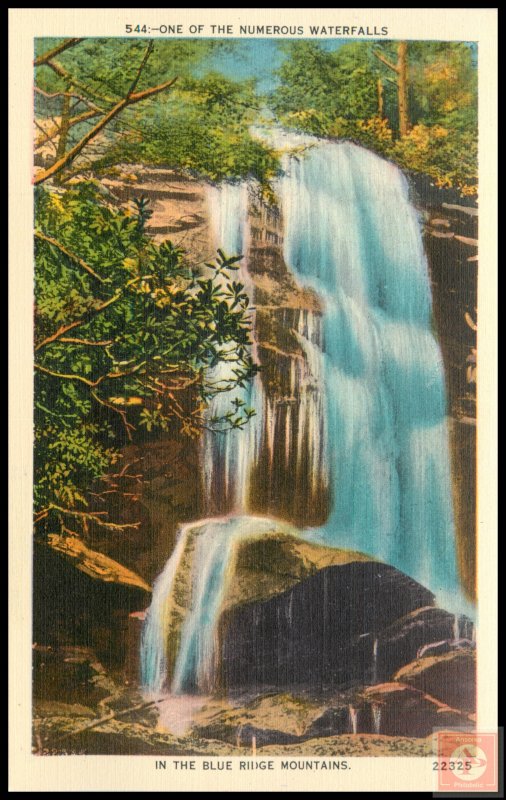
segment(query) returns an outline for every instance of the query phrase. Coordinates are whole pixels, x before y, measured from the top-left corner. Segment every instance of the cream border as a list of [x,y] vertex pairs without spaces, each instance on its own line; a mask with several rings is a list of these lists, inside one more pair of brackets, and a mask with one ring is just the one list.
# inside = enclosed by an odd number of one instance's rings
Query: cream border
[[31,174],[32,138],[32,57],[34,36],[122,36],[125,22],[156,25],[181,22],[186,30],[189,24],[304,24],[389,26],[389,38],[467,40],[479,43],[480,139],[480,230],[479,314],[478,497],[480,630],[478,675],[479,695],[478,726],[483,730],[496,730],[497,711],[497,480],[496,476],[497,432],[497,292],[496,288],[497,196],[496,172],[497,120],[497,9],[53,9],[9,9],[10,123],[10,338],[10,491],[9,495],[10,593],[10,791],[196,791],[400,791],[434,790],[434,780],[429,759],[385,758],[353,758],[348,772],[202,772],[155,771],[153,757],[69,756],[40,758],[31,754],[31,493],[32,455],[31,429],[32,407],[32,197]]

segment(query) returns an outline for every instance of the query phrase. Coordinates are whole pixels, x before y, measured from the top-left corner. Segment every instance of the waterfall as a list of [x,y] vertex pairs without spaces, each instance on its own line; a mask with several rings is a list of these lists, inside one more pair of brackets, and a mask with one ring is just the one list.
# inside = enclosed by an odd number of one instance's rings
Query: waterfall
[[301,369],[300,362],[294,362],[301,373],[297,383],[300,395],[298,426],[296,441],[297,471],[300,475],[302,455],[306,455],[304,467],[309,477],[309,500],[316,500],[318,492],[327,490],[328,466],[326,459],[327,452],[324,444],[327,437],[325,407],[325,384],[323,378],[323,357],[321,347],[321,327],[319,318],[310,310],[300,310],[298,317],[298,322],[295,333],[303,351],[305,358]]
[[169,608],[176,576],[192,525],[180,525],[175,547],[162,572],[154,583],[151,604],[148,610],[142,631],[141,648],[141,685],[153,692],[161,692],[166,688],[167,670],[167,635]]
[[181,526],[175,549],[154,586],[152,601],[143,630],[141,653],[141,668],[142,686],[154,693],[167,688],[168,663],[166,654],[169,625],[168,615],[178,571],[185,551],[190,544],[190,538],[194,541],[191,563],[191,596],[190,605],[179,632],[179,645],[170,688],[172,693],[176,695],[186,692],[199,693],[213,690],[216,678],[216,623],[228,585],[228,578],[233,562],[232,556],[235,543],[248,536],[265,534],[270,532],[293,533],[293,528],[268,518],[251,516],[237,516],[205,519]]
[[[231,409],[232,401],[237,398],[244,404],[242,408],[253,408],[257,413],[243,428],[226,431],[206,431],[203,443],[203,473],[206,513],[240,512],[247,509],[250,472],[258,457],[263,429],[264,399],[261,377],[257,376],[244,388],[239,386],[227,391],[219,392],[212,398],[208,412],[208,419],[223,418]],[[208,200],[212,239],[215,250],[220,248],[228,255],[244,255],[236,278],[243,283],[252,301],[252,291],[245,256],[248,246],[248,207],[249,189],[246,183],[224,183],[216,187],[208,187]],[[226,358],[210,371],[209,378],[215,385],[224,384],[233,379],[237,363],[234,359],[234,349],[233,342],[222,349]]]
[[350,732],[357,735],[358,729],[358,710],[350,704],[348,708],[349,716],[349,722]]
[[381,705],[374,703],[372,705],[372,709],[373,725],[374,733],[379,734],[381,730]]
[[[299,519],[325,503],[328,486],[328,466],[326,458],[326,415],[325,386],[323,380],[323,364],[321,318],[313,310],[305,308],[288,308],[279,312],[281,330],[292,336],[295,343],[290,356],[274,357],[269,366],[273,371],[273,382],[277,389],[266,399],[261,463],[265,470],[264,478],[267,488],[265,502],[270,512],[279,516],[284,514],[293,519]],[[295,484],[297,491],[292,491]]]
[[[196,538],[192,562],[190,606],[183,621],[172,683],[173,692],[212,690],[216,676],[216,628],[227,585],[234,544],[240,537],[274,530],[272,519],[248,517],[251,471],[259,462],[260,447],[266,447],[267,469],[274,473],[278,460],[292,480],[295,495],[302,472],[310,477],[302,504],[317,503],[319,492],[330,490],[332,510],[324,526],[306,531],[306,537],[333,546],[363,551],[400,569],[462,609],[456,565],[443,365],[440,350],[432,332],[430,285],[417,214],[409,202],[407,181],[397,167],[357,145],[282,134],[276,146],[285,148],[284,173],[277,185],[284,225],[284,259],[300,284],[316,290],[323,308],[323,318],[303,309],[295,312],[293,332],[305,357],[291,358],[287,398],[266,397],[258,375],[246,388],[217,393],[210,403],[209,419],[223,417],[235,397],[258,412],[243,430],[205,433],[202,450],[206,514],[230,515],[182,526],[176,548],[157,581],[144,629],[141,660],[144,686],[159,691],[167,681],[167,622],[176,576],[191,531]],[[208,190],[213,243],[229,254],[245,253],[248,247],[248,185],[228,183]],[[234,361],[224,359],[209,376],[217,385],[233,376]],[[238,277],[253,297],[247,266],[244,259]],[[358,710],[349,706],[350,730],[357,732]],[[376,680],[377,641],[373,653]],[[306,153],[293,155],[294,148]]]
[[377,683],[377,668],[378,646],[378,640],[376,637],[373,642],[373,648],[372,657],[373,661],[372,672],[372,683],[373,685]]
[[[312,535],[331,545],[361,550],[388,562],[438,593],[445,590],[450,596],[458,591],[443,366],[440,350],[431,329],[431,293],[418,216],[408,200],[408,183],[397,167],[355,144],[320,141],[308,136],[275,133],[275,145],[285,148],[284,173],[277,186],[284,220],[284,257],[299,282],[315,289],[324,305],[324,349],[322,363],[326,402],[327,462],[330,466],[333,509],[325,526]],[[307,150],[302,157],[292,154],[296,148]]]

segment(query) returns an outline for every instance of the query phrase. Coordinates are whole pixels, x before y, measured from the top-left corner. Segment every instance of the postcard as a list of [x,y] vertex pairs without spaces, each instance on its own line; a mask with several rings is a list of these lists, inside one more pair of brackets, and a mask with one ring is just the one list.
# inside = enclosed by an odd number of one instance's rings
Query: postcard
[[11,533],[11,789],[35,791],[498,791],[497,647],[495,275],[496,10],[459,9],[11,9]]

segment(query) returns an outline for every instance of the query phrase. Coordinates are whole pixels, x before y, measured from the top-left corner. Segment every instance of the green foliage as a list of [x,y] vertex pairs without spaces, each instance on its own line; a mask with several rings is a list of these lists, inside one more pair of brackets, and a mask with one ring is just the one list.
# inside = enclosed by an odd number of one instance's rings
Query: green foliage
[[176,102],[175,98],[156,104],[152,103],[146,110],[142,122],[142,134],[133,128],[112,143],[105,156],[96,161],[94,169],[98,172],[118,163],[140,163],[177,168],[206,177],[214,181],[231,178],[253,177],[264,184],[277,173],[278,165],[276,158],[266,145],[251,137],[245,121],[226,120],[226,109],[220,113],[217,109],[200,108],[197,97],[192,104],[191,97],[186,97],[184,102]]
[[[234,279],[241,256],[227,257],[222,251],[200,271],[189,263],[184,252],[168,241],[156,246],[143,229],[150,215],[147,199],[138,200],[130,212],[112,206],[94,184],[88,181],[66,190],[40,189],[36,190],[35,356],[35,506],[37,514],[57,507],[84,508],[88,502],[87,490],[118,458],[121,445],[157,429],[196,438],[208,422],[206,411],[214,395],[244,385],[257,370],[251,358],[249,299],[241,282]],[[236,400],[225,419],[216,419],[213,424],[220,430],[245,425],[251,412]],[[232,365],[218,385],[212,380],[213,369],[225,360]]]
[[[216,40],[155,40],[152,51],[141,73],[136,92],[156,86],[177,76],[177,81],[170,90],[122,111],[76,164],[77,169],[92,168],[97,172],[114,164],[126,162],[168,166],[198,173],[213,180],[252,176],[265,185],[278,169],[276,158],[266,145],[253,139],[249,129],[258,112],[258,101],[253,80],[233,81],[215,72],[202,72],[206,59],[231,45]],[[36,111],[40,126],[46,130],[51,118],[62,113],[62,96],[50,99],[45,95],[72,90],[104,109],[110,108],[128,93],[147,48],[146,40],[88,39],[58,55],[55,60],[73,78],[73,83],[44,64],[36,69],[36,86],[47,94],[36,94]],[[96,121],[93,117],[70,127],[68,146],[77,143]],[[37,54],[54,47],[58,40],[37,40]],[[72,117],[88,109],[84,102],[73,100]]]
[[[270,99],[271,105],[278,115],[307,111],[311,113],[311,132],[325,134],[327,125],[337,117],[349,119],[367,118],[374,115],[376,108],[376,89],[371,79],[372,71],[370,61],[371,56],[361,43],[351,43],[334,52],[325,50],[318,42],[297,41],[285,45],[287,56],[279,71],[281,83]],[[314,123],[315,114],[319,115],[321,122],[319,130]]]
[[[395,75],[374,53],[378,53],[392,63],[396,62],[396,43],[350,43],[333,52],[314,42],[294,42],[286,45],[287,58],[279,70],[280,84],[268,101],[282,125],[316,135],[350,139],[392,159],[405,168],[430,174],[439,185],[458,187],[462,194],[475,194],[477,181],[477,77],[471,49],[466,43],[409,42],[408,49],[409,118],[412,124],[409,134],[401,139],[397,135],[398,118]],[[378,79],[383,90],[383,117],[378,115]]]

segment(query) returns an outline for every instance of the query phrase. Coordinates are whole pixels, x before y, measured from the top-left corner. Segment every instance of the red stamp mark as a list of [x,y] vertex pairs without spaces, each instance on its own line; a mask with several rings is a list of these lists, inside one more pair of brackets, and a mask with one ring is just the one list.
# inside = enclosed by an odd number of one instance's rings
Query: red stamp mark
[[497,733],[459,732],[445,732],[441,731],[436,733],[438,761],[433,763],[438,775],[437,790],[446,792],[453,791],[488,791],[493,792],[498,790],[498,765],[497,760],[498,738]]

